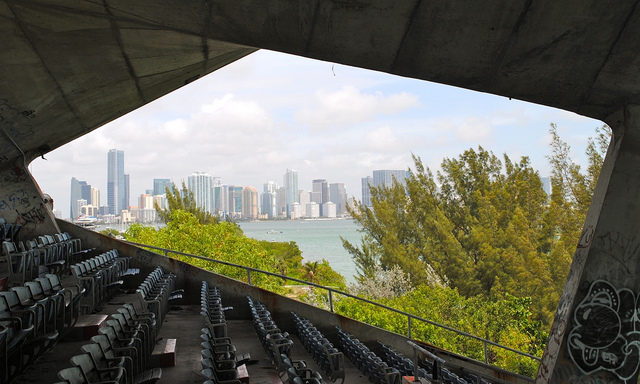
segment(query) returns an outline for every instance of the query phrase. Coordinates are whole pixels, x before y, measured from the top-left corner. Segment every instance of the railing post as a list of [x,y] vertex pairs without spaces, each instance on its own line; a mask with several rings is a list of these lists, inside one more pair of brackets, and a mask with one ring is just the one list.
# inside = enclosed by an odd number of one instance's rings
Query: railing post
[[412,320],[411,316],[408,315],[407,317],[408,319],[408,338],[411,339],[412,339]]
[[168,257],[168,250],[166,249],[164,249],[164,256],[167,257]]
[[251,285],[252,285],[251,276],[251,270],[249,269],[247,269],[247,274],[248,284]]
[[332,291],[329,287],[328,292],[329,304],[330,308],[330,312],[334,313],[333,312],[333,302],[332,295]]
[[487,346],[487,342],[485,341],[483,341],[484,349],[484,360],[485,364],[488,364]]

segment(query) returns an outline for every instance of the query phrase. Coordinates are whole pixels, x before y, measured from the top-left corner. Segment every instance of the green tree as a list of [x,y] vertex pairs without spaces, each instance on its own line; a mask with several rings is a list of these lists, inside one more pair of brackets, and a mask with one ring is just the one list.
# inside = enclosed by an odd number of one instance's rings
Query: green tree
[[165,192],[168,206],[167,210],[162,208],[154,201],[154,207],[162,221],[166,223],[170,220],[172,212],[178,210],[186,211],[192,213],[198,220],[202,224],[214,224],[218,222],[218,220],[216,216],[199,208],[196,203],[193,193],[187,187],[183,181],[181,190],[178,189],[174,183],[165,187]]

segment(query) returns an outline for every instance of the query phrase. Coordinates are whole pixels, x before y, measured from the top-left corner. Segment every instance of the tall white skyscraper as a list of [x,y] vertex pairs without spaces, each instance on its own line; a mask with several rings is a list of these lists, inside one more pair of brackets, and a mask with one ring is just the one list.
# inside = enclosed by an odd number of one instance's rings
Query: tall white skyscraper
[[90,200],[90,204],[97,207],[100,207],[100,190],[94,187],[91,187],[90,190],[90,196],[91,196]]
[[197,207],[206,212],[214,212],[215,210],[213,202],[213,198],[212,177],[204,172],[194,172],[192,175],[188,176],[187,185],[188,188],[193,194]]
[[277,216],[276,207],[276,197],[278,186],[276,182],[272,181],[269,181],[263,185],[263,192],[261,196],[261,214],[266,215],[270,219]]
[[290,217],[290,207],[292,203],[299,203],[298,177],[297,171],[288,168],[284,176],[284,184],[286,200],[286,209],[287,217]]
[[125,205],[125,187],[124,164],[124,152],[116,149],[112,149],[108,151],[107,182],[107,199],[108,213],[118,215],[122,209],[127,209],[128,201]]

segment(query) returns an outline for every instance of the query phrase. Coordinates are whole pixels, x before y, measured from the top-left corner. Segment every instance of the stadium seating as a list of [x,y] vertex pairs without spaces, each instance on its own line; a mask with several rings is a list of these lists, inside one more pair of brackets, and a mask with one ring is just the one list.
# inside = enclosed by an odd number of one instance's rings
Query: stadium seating
[[342,350],[352,363],[357,366],[360,371],[373,383],[378,384],[401,384],[401,373],[395,368],[391,367],[373,352],[365,345],[356,338],[336,326],[338,337]]
[[282,381],[287,384],[318,384],[322,383],[322,376],[317,372],[307,367],[306,362],[302,360],[296,361],[291,359],[291,350],[293,343],[288,332],[281,331],[273,320],[269,311],[263,304],[247,295],[247,297],[252,315],[254,327],[263,347],[270,357],[279,374]]
[[341,384],[345,380],[344,357],[343,353],[336,349],[328,339],[319,331],[315,327],[310,321],[292,312],[293,319],[296,326],[297,333],[307,351],[311,353],[314,359],[327,374],[332,382],[340,381]]

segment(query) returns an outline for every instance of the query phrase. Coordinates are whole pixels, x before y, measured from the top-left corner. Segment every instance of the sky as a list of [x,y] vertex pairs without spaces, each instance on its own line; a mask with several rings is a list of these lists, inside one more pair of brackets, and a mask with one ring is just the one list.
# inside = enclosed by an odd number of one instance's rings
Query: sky
[[541,176],[549,176],[549,127],[552,122],[558,125],[561,137],[570,144],[575,161],[584,164],[587,140],[602,123],[570,112],[474,91],[264,50],[263,49],[158,99],[63,146],[32,162],[30,168],[42,191],[51,195],[57,210],[68,216],[71,178],[76,177],[100,189],[102,206],[106,204],[107,151],[116,148],[125,151],[125,173],[131,174],[131,205],[137,205],[138,196],[153,187],[153,178],[169,178],[178,184],[194,171],[202,171],[221,178],[223,184],[257,187],[260,192],[265,181],[273,180],[282,185],[286,168],[299,171],[299,189],[310,190],[312,179],[325,178],[329,183],[344,182],[348,196],[361,197],[361,179],[376,169],[407,169],[412,166],[411,154],[417,155],[435,172],[444,158],[456,157],[468,148],[480,146],[500,156],[505,153],[515,160],[527,155]]

